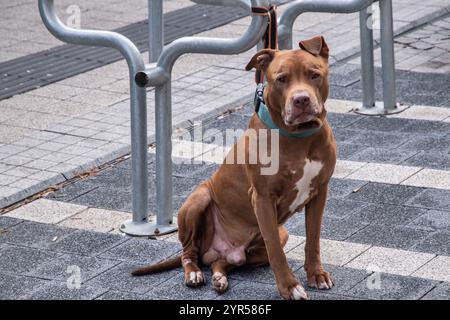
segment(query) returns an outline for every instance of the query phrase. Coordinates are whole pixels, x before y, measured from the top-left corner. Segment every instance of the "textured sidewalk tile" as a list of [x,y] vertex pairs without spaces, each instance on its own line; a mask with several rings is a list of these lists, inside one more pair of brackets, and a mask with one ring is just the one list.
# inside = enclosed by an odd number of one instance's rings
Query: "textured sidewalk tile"
[[[357,180],[331,178],[329,185],[329,193],[330,197],[339,198],[343,198],[362,188],[365,185],[369,182]],[[361,201],[366,201],[362,199],[361,199]]]
[[2,273],[0,271],[0,281],[1,285],[0,296],[0,300],[13,300],[20,299],[26,294],[46,284],[47,281],[40,279],[18,276]]
[[[329,264],[339,266],[343,266],[356,257],[357,257],[370,248],[370,245],[347,242],[337,241],[332,240],[322,239],[320,243],[321,243],[321,256],[323,264]],[[304,246],[300,245],[287,253],[287,257],[296,260],[304,261],[305,257]]]
[[450,170],[450,154],[444,153],[430,153],[425,151],[419,153],[403,162],[402,164],[413,166],[443,170]]
[[139,294],[127,292],[111,290],[107,292],[96,298],[96,300],[114,300],[112,301],[119,300],[150,300],[155,298],[151,296],[146,294]]
[[131,219],[131,214],[117,211],[113,211],[93,208],[90,208],[80,213],[75,215],[74,215],[59,223],[58,225],[68,227],[86,230],[101,232],[108,232],[119,229],[120,225],[124,222]]
[[[3,229],[5,229],[14,226],[23,222],[23,220],[9,217],[4,216],[0,216],[0,230]],[[1,239],[1,234],[0,237]]]
[[108,234],[93,232],[92,231],[78,230],[63,238],[51,244],[50,249],[61,252],[72,253],[89,256],[98,254],[107,250],[112,247],[117,245],[127,240],[128,239],[120,235]]
[[364,162],[359,162],[343,160],[338,160],[336,164],[335,170],[333,174],[333,178],[346,178],[350,176],[353,173],[362,167],[367,164]]
[[69,283],[63,282],[53,281],[47,283],[38,289],[33,292],[26,294],[23,298],[27,300],[92,300],[97,297],[106,292],[108,290],[97,286],[94,287],[85,284],[81,284],[80,288],[76,288],[73,283],[70,283],[71,287],[69,287]]
[[406,203],[412,198],[422,192],[425,189],[421,188],[399,185],[394,185],[378,183],[371,182],[365,185],[358,190],[358,192],[352,193],[346,198],[359,201],[365,201],[375,203],[383,203],[394,204],[398,205]]
[[124,261],[131,261],[134,263],[140,263],[144,264],[155,263],[161,260],[168,258],[181,250],[180,244],[172,242],[142,239],[132,238],[124,243],[109,250],[103,253],[101,256],[102,257]]
[[402,250],[378,247],[372,247],[346,265],[346,267],[369,270],[407,276],[432,259],[434,256],[433,254],[413,252]]
[[398,206],[380,203],[381,204],[370,204],[354,212],[352,216],[357,220],[367,223],[372,223],[380,225],[403,225],[424,214],[428,211],[423,209],[405,206]]
[[445,108],[426,106],[414,105],[414,106],[406,110],[399,114],[395,114],[390,116],[392,118],[405,118],[421,120],[441,121],[449,117],[450,117],[450,110]]
[[[187,287],[184,282],[184,273],[180,272],[170,279],[166,281],[146,294],[154,299],[163,300],[210,300],[214,299],[219,296],[212,287],[210,283],[211,279],[211,275],[208,275],[206,281],[205,285],[199,287],[193,288]],[[228,290],[233,290],[233,280],[229,281],[230,286]]]
[[64,237],[74,232],[74,229],[63,228],[56,226],[47,224],[25,221],[7,230],[7,232],[0,235],[0,242],[5,242],[16,245],[23,245],[36,248],[46,249],[52,245],[55,241]]
[[[412,175],[416,173],[422,169],[417,167],[412,167],[393,165],[387,164],[369,163],[355,171],[346,178],[350,178],[348,179],[362,180],[374,182],[386,183],[397,184],[403,181]],[[406,182],[403,183],[407,184]]]
[[77,205],[44,199],[38,199],[26,205],[12,211],[6,214],[6,216],[13,217],[21,219],[28,220],[45,223],[57,223],[86,209],[86,207]]
[[[258,267],[250,266],[245,266],[237,268],[233,270],[229,273],[229,278],[232,279],[245,281],[246,280],[251,279],[256,282],[270,284],[275,284],[275,277],[271,267],[267,264],[268,265]],[[290,269],[294,272],[296,272],[303,267],[303,261],[288,258],[288,262]]]
[[438,284],[434,289],[429,292],[421,299],[425,300],[450,300],[450,283],[446,282],[445,282]]
[[282,299],[279,294],[276,285],[267,284],[261,283],[256,283],[248,281],[241,281],[229,290],[223,294],[217,297],[217,300],[280,300]]
[[422,193],[418,194],[413,198],[406,202],[407,205],[417,206],[427,208],[443,209],[444,210],[450,211],[450,190],[429,189],[425,189]]
[[348,291],[348,294],[368,299],[383,300],[417,300],[434,287],[438,283],[435,281],[410,277],[404,277],[396,275],[381,273],[374,273],[365,280],[361,282],[352,289]]
[[329,198],[326,205],[325,214],[326,216],[339,218],[346,217],[356,211],[364,211],[363,209],[370,205],[366,202],[347,200],[349,199]]
[[402,184],[421,187],[427,187],[443,189],[450,190],[450,171],[439,170],[433,169],[424,169],[410,177],[402,182]]
[[436,254],[450,255],[450,232],[448,229],[443,231],[438,231],[433,233],[414,247],[415,250],[426,252],[432,252]]
[[57,253],[22,247],[14,246],[8,246],[1,251],[0,252],[0,271],[17,274],[23,274],[35,269],[40,265],[54,258],[58,255]]
[[384,247],[403,249],[407,250],[429,235],[429,232],[424,230],[417,230],[412,228],[396,226],[391,226],[387,228],[385,225],[371,225],[359,231],[347,240],[358,243],[364,243]]
[[442,281],[450,282],[450,256],[437,256],[412,274],[412,276]]
[[151,290],[156,286],[163,283],[177,274],[182,273],[182,269],[180,268],[157,274],[148,275],[139,277],[133,277],[130,272],[140,266],[136,264],[123,263],[101,274],[93,279],[89,280],[86,284],[91,286],[109,288],[113,290],[124,291],[132,293],[141,294],[145,293]]
[[330,290],[320,290],[308,287],[306,273],[304,269],[302,268],[295,273],[297,277],[308,291],[308,293],[323,292],[333,294],[344,294],[350,289],[370,275],[367,271],[332,265],[328,264],[324,264],[323,266],[326,271],[329,272],[332,278],[334,285]]
[[[398,164],[404,160],[412,156],[417,153],[415,150],[406,151],[405,149],[401,151],[378,147],[369,147],[354,154],[350,156],[348,160],[354,161],[367,162]],[[421,167],[426,166],[425,164],[415,165]],[[410,164],[413,166],[415,164]]]
[[409,223],[408,226],[428,230],[438,230],[440,229],[450,231],[450,211],[430,210],[424,214]]
[[65,254],[42,264],[34,270],[32,270],[26,275],[29,276],[53,280],[65,281],[77,272],[79,271],[81,283],[84,283],[120,263],[119,261],[94,257],[88,257],[71,254]]

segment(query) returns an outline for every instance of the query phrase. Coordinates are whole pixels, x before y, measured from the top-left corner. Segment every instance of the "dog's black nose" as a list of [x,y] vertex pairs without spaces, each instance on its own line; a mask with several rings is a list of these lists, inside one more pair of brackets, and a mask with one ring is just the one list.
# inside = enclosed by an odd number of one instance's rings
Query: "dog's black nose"
[[301,93],[293,96],[293,101],[292,99],[293,105],[294,107],[303,108],[309,106],[310,102],[310,98],[308,94],[306,93]]

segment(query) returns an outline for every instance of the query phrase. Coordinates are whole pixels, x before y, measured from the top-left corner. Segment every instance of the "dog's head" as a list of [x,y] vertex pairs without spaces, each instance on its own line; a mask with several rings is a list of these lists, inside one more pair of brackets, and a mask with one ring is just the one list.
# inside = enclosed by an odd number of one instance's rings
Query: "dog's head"
[[255,54],[247,65],[246,70],[254,68],[262,70],[266,74],[267,84],[265,91],[265,99],[269,108],[281,117],[274,120],[290,131],[312,128],[320,126],[325,114],[324,104],[327,98],[329,89],[328,80],[328,62],[329,50],[323,36],[317,36],[299,43],[301,49],[285,51],[280,51],[269,49],[264,49]]

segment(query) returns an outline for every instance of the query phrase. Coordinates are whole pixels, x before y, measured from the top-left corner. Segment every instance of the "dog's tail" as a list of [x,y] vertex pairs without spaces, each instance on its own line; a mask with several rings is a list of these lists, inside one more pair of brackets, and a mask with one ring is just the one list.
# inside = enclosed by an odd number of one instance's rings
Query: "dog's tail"
[[181,258],[181,256],[178,256],[164,260],[161,261],[155,264],[142,267],[131,272],[132,276],[140,276],[155,273],[172,269],[179,267],[182,265]]

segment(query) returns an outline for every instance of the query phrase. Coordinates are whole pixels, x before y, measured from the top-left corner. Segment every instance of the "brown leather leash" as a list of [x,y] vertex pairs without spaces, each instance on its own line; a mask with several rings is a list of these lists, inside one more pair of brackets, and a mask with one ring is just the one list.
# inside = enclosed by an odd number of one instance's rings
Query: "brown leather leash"
[[[276,6],[272,5],[268,7],[252,7],[252,13],[255,15],[268,16],[268,25],[263,37],[264,43],[264,49],[278,49],[278,32],[277,19]],[[255,80],[257,84],[264,83],[264,74],[261,70],[257,70],[255,74]]]

